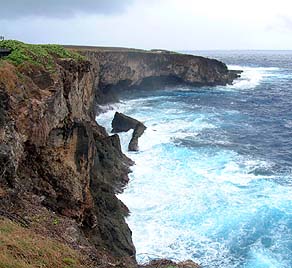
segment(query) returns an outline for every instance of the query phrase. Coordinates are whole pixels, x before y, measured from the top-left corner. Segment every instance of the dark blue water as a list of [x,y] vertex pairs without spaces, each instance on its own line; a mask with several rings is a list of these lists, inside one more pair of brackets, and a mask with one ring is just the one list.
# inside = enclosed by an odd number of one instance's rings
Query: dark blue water
[[[140,153],[127,153],[137,163],[133,168],[130,185],[120,198],[129,206],[132,213],[128,220],[137,249],[138,258],[141,262],[157,256],[178,259],[193,259],[204,267],[285,268],[292,268],[292,135],[292,51],[243,51],[225,52],[199,51],[195,54],[216,58],[225,62],[232,68],[244,70],[242,77],[231,86],[211,88],[179,88],[166,90],[140,91],[129,96],[123,96],[123,102],[114,107],[118,110],[143,121],[148,128],[140,141]],[[114,111],[110,111],[96,119],[109,128],[108,122]],[[125,151],[131,133],[121,135]]]

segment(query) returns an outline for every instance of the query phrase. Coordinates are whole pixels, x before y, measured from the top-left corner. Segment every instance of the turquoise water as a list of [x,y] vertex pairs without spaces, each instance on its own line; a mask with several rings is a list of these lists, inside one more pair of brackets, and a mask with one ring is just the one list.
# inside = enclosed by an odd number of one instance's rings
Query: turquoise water
[[227,53],[216,56],[245,71],[242,76],[233,86],[210,88],[180,88],[161,90],[131,92],[131,97],[123,96],[121,102],[112,106],[110,110],[100,115],[96,120],[110,131],[110,122],[116,110],[143,121],[148,128],[139,141],[140,149],[138,153],[127,153],[127,145],[131,136],[131,132],[120,134],[124,152],[137,163],[132,167],[131,180],[125,192],[118,197],[131,209],[131,215],[127,220],[133,232],[133,238],[137,251],[137,258],[140,263],[156,257],[170,258],[177,260],[192,259],[205,267],[292,268],[292,181],[291,177],[292,157],[291,153],[292,115],[292,73],[289,64],[284,63],[288,56],[269,65],[261,58],[270,56],[259,54],[257,58],[245,54],[232,56]]

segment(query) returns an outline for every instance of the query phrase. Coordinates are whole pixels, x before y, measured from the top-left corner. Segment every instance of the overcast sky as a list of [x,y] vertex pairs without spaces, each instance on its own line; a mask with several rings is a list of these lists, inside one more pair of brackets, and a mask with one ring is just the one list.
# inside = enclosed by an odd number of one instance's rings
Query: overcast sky
[[0,0],[0,35],[4,35],[6,39],[17,39],[32,43],[51,43],[130,47],[143,48],[160,48],[177,50],[216,49],[292,49],[292,0],[160,0]]

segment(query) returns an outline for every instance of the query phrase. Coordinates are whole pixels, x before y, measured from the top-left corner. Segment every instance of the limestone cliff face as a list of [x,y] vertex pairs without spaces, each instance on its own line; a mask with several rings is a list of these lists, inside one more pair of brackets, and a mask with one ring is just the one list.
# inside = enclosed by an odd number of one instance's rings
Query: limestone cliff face
[[135,250],[131,237],[131,233],[124,219],[128,213],[127,209],[115,195],[122,190],[128,180],[129,166],[133,163],[121,151],[118,135],[109,136],[101,126],[97,125],[94,119],[93,109],[96,87],[95,81],[96,75],[92,70],[88,61],[78,62],[71,60],[57,60],[54,73],[50,73],[42,68],[27,64],[17,67],[5,62],[0,67],[0,182],[0,211],[18,215],[25,218],[44,232],[47,227],[51,229],[47,233],[58,238],[74,247],[83,249],[93,256],[99,256],[103,254],[117,259],[128,258],[127,263],[135,263]]
[[202,85],[224,85],[231,82],[238,75],[234,72],[230,72],[222,62],[182,54],[120,51],[82,51],[89,60],[80,61],[55,58],[53,71],[49,71],[42,66],[25,63],[17,67],[3,60],[0,65],[0,214],[15,215],[26,220],[39,232],[58,239],[84,252],[97,262],[102,264],[123,259],[128,267],[135,264],[135,250],[131,236],[131,232],[124,220],[129,211],[115,195],[121,191],[128,181],[129,166],[134,163],[121,152],[120,141],[117,135],[109,136],[104,129],[95,122],[95,104],[105,102],[112,91],[139,87],[160,86],[175,84]]
[[176,85],[200,86],[207,85],[213,86],[230,84],[234,79],[238,77],[238,72],[228,70],[225,64],[219,61],[211,59],[190,55],[165,52],[159,53],[155,52],[117,51],[100,51],[81,51],[89,60],[96,71],[99,75],[98,88],[105,94],[116,91],[142,87],[149,88]]

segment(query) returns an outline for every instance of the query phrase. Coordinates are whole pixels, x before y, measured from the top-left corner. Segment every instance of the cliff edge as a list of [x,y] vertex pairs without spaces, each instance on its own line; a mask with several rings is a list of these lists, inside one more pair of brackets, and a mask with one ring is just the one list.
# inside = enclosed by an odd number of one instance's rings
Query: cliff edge
[[98,75],[97,83],[99,91],[98,101],[103,102],[111,101],[111,97],[116,101],[115,95],[122,91],[141,88],[146,89],[151,89],[175,86],[189,86],[193,87],[202,86],[212,86],[232,84],[233,81],[240,76],[240,71],[234,70],[229,70],[225,64],[217,60],[213,59],[161,50],[153,50],[149,51],[132,49],[117,48],[79,47],[69,46],[70,50],[78,52],[86,57],[91,63],[93,68]]

